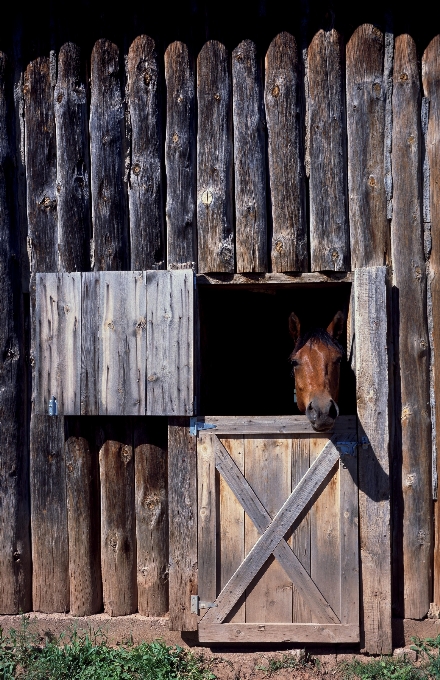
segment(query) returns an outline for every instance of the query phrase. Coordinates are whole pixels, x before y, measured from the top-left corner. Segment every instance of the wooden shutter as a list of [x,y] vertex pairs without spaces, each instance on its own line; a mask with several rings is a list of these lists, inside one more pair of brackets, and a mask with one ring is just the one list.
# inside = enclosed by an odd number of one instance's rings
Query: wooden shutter
[[188,416],[193,414],[193,270],[174,271],[98,272],[67,274],[37,274],[36,382],[34,395],[37,413],[47,414],[51,397],[56,396],[58,415],[155,415]]

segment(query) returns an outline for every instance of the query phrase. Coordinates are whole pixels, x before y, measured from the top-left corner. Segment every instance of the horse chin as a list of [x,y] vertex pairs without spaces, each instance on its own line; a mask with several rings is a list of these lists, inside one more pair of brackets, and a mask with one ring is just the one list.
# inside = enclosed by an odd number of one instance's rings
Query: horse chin
[[332,430],[334,425],[334,420],[329,423],[325,422],[327,423],[316,425],[318,424],[311,423],[313,430],[320,433],[324,432],[328,432]]

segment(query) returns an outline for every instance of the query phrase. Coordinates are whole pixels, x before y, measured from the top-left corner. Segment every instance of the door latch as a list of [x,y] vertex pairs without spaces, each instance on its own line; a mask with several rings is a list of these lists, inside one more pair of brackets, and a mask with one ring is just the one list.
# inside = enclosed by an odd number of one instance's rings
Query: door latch
[[191,612],[198,615],[200,614],[200,610],[205,609],[214,608],[212,607],[217,607],[217,603],[213,602],[200,601],[198,595],[191,595]]
[[213,424],[206,423],[202,421],[198,421],[196,417],[191,417],[190,420],[190,428],[189,426],[190,435],[197,436],[198,432],[202,430],[215,429],[217,426]]
[[365,436],[363,436],[360,442],[356,441],[336,441],[336,447],[341,455],[347,455],[356,456],[356,446],[362,446],[362,449],[367,450],[370,444],[368,438]]

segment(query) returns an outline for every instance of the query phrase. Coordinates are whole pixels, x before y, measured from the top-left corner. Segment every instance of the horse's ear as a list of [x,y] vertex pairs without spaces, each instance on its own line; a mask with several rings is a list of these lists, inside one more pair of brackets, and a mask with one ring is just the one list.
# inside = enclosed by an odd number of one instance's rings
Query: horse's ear
[[341,335],[343,331],[346,320],[346,314],[342,311],[338,311],[331,322],[327,328],[327,331],[334,340],[338,340]]
[[296,316],[294,312],[292,312],[289,317],[289,331],[291,336],[296,344],[300,336],[300,321],[298,317]]

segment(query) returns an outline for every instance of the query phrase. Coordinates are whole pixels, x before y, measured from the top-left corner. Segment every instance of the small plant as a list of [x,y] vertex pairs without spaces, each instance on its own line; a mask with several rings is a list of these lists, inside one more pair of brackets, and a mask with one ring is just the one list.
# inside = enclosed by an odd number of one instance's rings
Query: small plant
[[306,653],[301,657],[299,658],[291,654],[285,654],[279,659],[270,659],[267,666],[261,665],[256,666],[256,669],[265,672],[270,677],[278,671],[284,669],[291,669],[308,668],[313,669],[319,666],[319,661],[313,657]]
[[439,656],[440,650],[440,635],[435,638],[428,638],[424,640],[415,637],[411,638],[413,644],[410,648],[417,652],[425,661],[424,668],[427,673],[427,677],[440,680],[440,660]]

